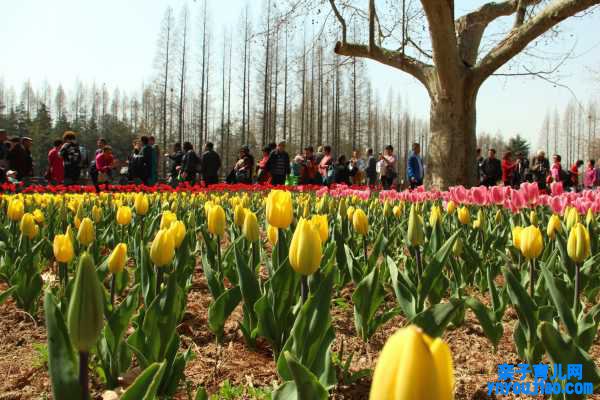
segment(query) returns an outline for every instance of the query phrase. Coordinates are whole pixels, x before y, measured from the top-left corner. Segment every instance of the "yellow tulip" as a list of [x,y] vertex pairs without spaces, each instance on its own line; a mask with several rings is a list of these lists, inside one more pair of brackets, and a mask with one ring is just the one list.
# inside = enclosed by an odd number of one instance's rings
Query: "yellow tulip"
[[369,225],[367,216],[362,209],[359,208],[354,211],[352,219],[352,223],[355,231],[361,235],[367,235]]
[[458,218],[460,223],[464,225],[468,225],[469,224],[471,219],[469,210],[467,207],[463,206],[458,211]]
[[529,218],[531,225],[538,226],[538,216],[535,210],[531,210]]
[[208,216],[208,232],[219,237],[223,237],[225,232],[226,218],[224,210],[221,206],[215,205],[209,209]]
[[273,226],[269,225],[268,224],[267,232],[267,236],[268,242],[272,245],[270,246],[274,246],[277,244],[278,240],[278,229]]
[[36,209],[35,211],[34,209],[33,215],[35,222],[40,225],[44,223],[45,221],[45,217],[43,213],[40,209]]
[[542,235],[540,230],[537,226],[531,225],[523,229],[519,236],[520,248],[522,254],[525,258],[529,260],[534,259],[539,257],[543,249],[543,240]]
[[562,227],[560,218],[556,215],[552,215],[549,220],[547,227],[547,234],[549,238],[554,239],[556,235],[556,233],[560,232]]
[[75,216],[73,223],[73,224],[77,230],[78,230],[81,224],[81,218],[79,216]]
[[146,215],[149,209],[149,202],[147,196],[143,193],[139,193],[135,196],[134,205],[136,215],[142,216]]
[[77,239],[83,246],[87,246],[92,243],[95,239],[95,229],[92,220],[86,217],[82,221],[80,225],[78,230]]
[[316,227],[311,223],[302,217],[297,226],[291,241],[289,252],[289,258],[290,264],[295,271],[302,275],[312,275],[319,267],[322,256],[321,240],[320,235]]
[[21,233],[29,239],[33,239],[38,234],[39,230],[35,222],[34,216],[29,213],[25,213],[22,217],[20,223],[20,229]]
[[311,222],[317,229],[320,235],[321,240],[323,243],[327,241],[329,235],[329,231],[328,220],[327,215],[314,215],[311,220]]
[[570,231],[572,227],[579,223],[579,214],[576,208],[572,207],[570,207],[566,213],[565,211],[566,221],[566,225],[567,231]]
[[169,234],[168,230],[161,229],[157,233],[151,245],[150,254],[151,259],[154,264],[158,267],[166,266],[171,262],[174,257],[175,251],[175,245],[173,235]]
[[595,217],[593,212],[591,208],[589,208],[586,215],[586,223],[588,226],[592,224],[595,220]]
[[576,263],[581,263],[590,257],[591,252],[590,235],[588,230],[582,223],[577,223],[570,231],[567,247],[569,257]]
[[241,228],[243,226],[245,218],[246,210],[241,204],[239,204],[235,206],[234,211],[234,224],[239,227]]
[[503,218],[502,210],[498,210],[495,215],[495,223],[498,225],[502,224]]
[[520,249],[520,239],[523,228],[519,226],[516,226],[512,228],[512,238],[513,246],[518,249]]
[[454,256],[457,257],[457,258],[462,256],[463,252],[464,245],[462,240],[459,236],[459,238],[457,238],[453,246],[452,251]]
[[14,222],[16,222],[20,221],[24,214],[24,202],[19,199],[13,199],[9,204],[8,206],[7,215],[10,220]]
[[185,224],[181,221],[174,221],[170,226],[168,230],[169,234],[173,236],[174,244],[175,248],[179,248],[185,237],[186,233],[186,229]]
[[100,222],[101,222],[103,215],[102,209],[99,206],[95,205],[94,205],[92,209],[92,217],[94,221],[96,224]]
[[392,209],[390,205],[389,200],[385,200],[383,209],[383,213],[384,217],[389,217],[392,213]]
[[353,220],[353,216],[355,211],[355,208],[352,206],[351,206],[346,209],[346,216],[349,221],[351,221]]
[[108,259],[108,269],[112,274],[116,274],[123,271],[125,267],[128,258],[127,255],[127,245],[124,243],[118,243],[113,250],[110,255]]
[[291,193],[287,191],[277,190],[272,190],[269,194],[266,201],[266,219],[269,224],[280,229],[287,229],[291,224],[293,217],[292,200]]
[[396,218],[400,218],[402,215],[402,208],[399,206],[394,206],[393,209],[393,214]]
[[175,214],[170,211],[165,211],[162,213],[160,227],[159,229],[168,229],[171,225],[171,224],[177,220],[177,218],[176,214]]
[[53,242],[53,252],[55,257],[57,261],[63,263],[67,263],[71,261],[74,256],[74,251],[72,241],[68,233],[66,234],[60,234],[55,236]]
[[[429,224],[431,227],[435,227],[441,218],[441,212],[439,207],[437,206],[432,206],[430,212],[429,220]],[[413,211],[412,206],[411,208],[411,214]]]
[[453,400],[454,384],[454,373],[451,353],[449,347],[440,338],[432,339],[415,326],[409,326],[401,329],[388,339],[380,354],[374,373],[369,399],[374,400],[423,400],[427,399],[444,400]]
[[348,208],[347,201],[345,197],[344,197],[339,200],[338,209],[338,214],[342,219],[345,218],[351,219],[351,217],[347,218],[348,212]]
[[[421,246],[424,242],[424,238],[423,223],[421,217],[418,213],[414,204],[411,206],[408,223],[408,228],[407,239],[409,244],[414,247]],[[433,227],[438,221],[433,221]],[[432,210],[432,215],[436,211]],[[430,223],[432,222],[430,215]]]
[[126,206],[121,206],[117,209],[116,220],[119,225],[127,225],[131,222],[132,218],[132,212],[130,207]]
[[248,209],[245,213],[244,223],[242,229],[243,234],[246,239],[251,242],[255,242],[259,240],[260,236],[259,228],[257,218],[255,213],[249,210]]
[[452,214],[456,211],[457,207],[455,202],[453,201],[449,201],[446,207],[447,213],[451,215]]

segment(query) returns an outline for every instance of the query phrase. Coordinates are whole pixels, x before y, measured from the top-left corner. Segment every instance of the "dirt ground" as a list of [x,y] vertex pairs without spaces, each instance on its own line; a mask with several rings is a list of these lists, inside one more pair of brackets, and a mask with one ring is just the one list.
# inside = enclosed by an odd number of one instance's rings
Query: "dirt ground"
[[[240,307],[235,311],[225,327],[225,341],[223,346],[216,346],[214,335],[207,328],[207,314],[211,296],[199,270],[188,300],[188,308],[179,329],[184,347],[192,347],[196,357],[186,366],[186,378],[190,386],[204,385],[210,393],[215,393],[226,379],[233,385],[260,387],[271,387],[277,384],[276,370],[270,349],[265,343],[259,342],[257,350],[248,349],[237,326],[242,316]],[[31,316],[17,309],[12,300],[0,306],[0,400],[52,399],[47,371],[45,346],[46,336],[41,305],[38,315]],[[465,322],[460,328],[447,330],[443,337],[452,349],[456,379],[456,399],[488,399],[486,385],[486,381],[497,380],[497,364],[502,362],[515,364],[519,363],[512,337],[512,327],[516,320],[516,314],[510,308],[505,315],[505,334],[495,354],[473,314],[467,313]],[[351,368],[354,372],[364,368],[373,368],[376,362],[377,355],[388,337],[406,323],[402,317],[394,318],[376,332],[367,347],[356,335],[353,320],[350,289],[345,289],[334,303],[332,312],[336,335],[333,350],[338,353],[343,346],[345,355],[355,352]],[[355,399],[368,399],[370,378],[364,378],[350,385],[342,383],[333,391],[331,398],[336,400]],[[600,361],[600,342],[597,338],[592,350],[592,359]],[[99,382],[93,382],[94,399],[102,399],[103,392]],[[182,389],[176,399],[188,400],[186,392]],[[389,305],[394,306],[394,297],[389,297]],[[594,395],[592,399],[600,399],[600,395]],[[7,288],[0,284],[0,291]]]

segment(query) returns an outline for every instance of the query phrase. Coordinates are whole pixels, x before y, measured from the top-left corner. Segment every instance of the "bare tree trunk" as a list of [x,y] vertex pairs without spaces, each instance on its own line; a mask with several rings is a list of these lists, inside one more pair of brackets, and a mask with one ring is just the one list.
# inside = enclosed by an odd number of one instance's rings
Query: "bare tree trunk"
[[[178,139],[181,144],[184,139],[184,134],[185,96],[187,68],[187,51],[189,12],[187,6],[184,6],[182,17],[183,30],[182,33],[182,51],[181,55],[180,78],[178,121]],[[166,143],[163,143],[163,149],[166,150]]]
[[265,54],[265,58],[263,94],[263,116],[262,127],[262,144],[266,144],[268,137],[268,131],[269,123],[268,108],[270,99],[269,96],[269,86],[270,82],[269,75],[270,51],[270,38],[271,34],[270,30],[271,6],[271,0],[268,0],[267,5],[267,18],[266,35]]

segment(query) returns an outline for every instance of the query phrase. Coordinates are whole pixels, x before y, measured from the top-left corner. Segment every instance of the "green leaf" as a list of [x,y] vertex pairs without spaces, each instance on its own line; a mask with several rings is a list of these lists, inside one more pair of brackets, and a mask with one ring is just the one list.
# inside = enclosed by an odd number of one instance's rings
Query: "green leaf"
[[487,338],[491,341],[495,349],[503,335],[503,328],[501,322],[497,322],[494,317],[493,310],[489,310],[480,302],[474,298],[469,298],[465,300],[466,306],[470,308],[475,314]]
[[68,332],[64,318],[57,304],[55,297],[48,291],[45,296],[44,303],[46,326],[48,337],[48,364],[49,374],[51,381],[53,397],[56,399],[80,399],[81,389],[78,380],[78,365],[73,348],[71,344]]
[[166,362],[160,363],[153,363],[140,374],[129,388],[125,392],[121,397],[121,400],[153,400],[157,398],[157,391],[166,367]]
[[[564,295],[564,292],[559,289],[557,282],[552,273],[550,267],[546,268],[541,268],[543,277],[552,301],[557,311],[560,318],[570,334],[572,338],[577,338],[577,325],[573,311]],[[556,259],[554,257],[547,262],[549,266],[553,264]]]
[[517,313],[527,337],[532,337],[535,333],[537,326],[536,319],[537,321],[536,305],[518,279],[509,269],[504,269],[504,275],[506,282],[508,293],[512,303],[515,307]]
[[413,319],[416,314],[416,293],[410,289],[410,286],[406,284],[406,282],[402,274],[400,274],[397,265],[391,257],[387,257],[386,262],[390,275],[393,289],[401,309],[406,315],[408,319]]
[[0,305],[4,303],[9,296],[17,290],[17,286],[13,286],[0,293]]
[[448,303],[443,303],[437,304],[427,309],[415,316],[412,323],[420,327],[424,332],[433,337],[438,337],[442,335],[446,327],[452,320],[455,314],[464,304],[464,300],[452,298]]
[[[319,381],[315,375],[297,360],[288,352],[284,352],[283,355],[287,363],[289,369],[293,377],[294,385],[298,400],[324,400],[328,399],[328,392]],[[286,388],[286,392],[288,396],[284,397],[273,395],[274,399],[289,399],[294,398],[289,396],[291,384],[290,387]]]
[[384,301],[384,291],[379,279],[379,268],[373,268],[371,272],[358,284],[352,296],[354,308],[355,325],[358,333],[366,342],[374,332],[377,327],[371,324],[374,319],[378,309]]
[[217,336],[218,340],[222,340],[225,322],[241,300],[242,296],[239,285],[224,292],[209,306],[208,313],[208,319],[209,329]]

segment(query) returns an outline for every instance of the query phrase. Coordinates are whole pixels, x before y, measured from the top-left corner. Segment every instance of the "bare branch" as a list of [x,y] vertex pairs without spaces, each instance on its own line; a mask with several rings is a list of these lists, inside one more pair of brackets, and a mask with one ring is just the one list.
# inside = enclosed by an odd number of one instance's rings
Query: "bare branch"
[[600,4],[600,0],[560,0],[552,3],[545,7],[541,12],[518,28],[514,29],[483,58],[473,70],[474,84],[479,85],[488,77],[525,48],[529,44],[544,33],[564,20],[595,5]]
[[347,43],[347,26],[345,21],[343,17],[339,11],[335,3],[335,0],[329,0],[331,6],[335,15],[339,22],[341,26],[342,32],[342,43]]
[[369,40],[368,38],[369,44],[369,50],[370,52],[374,52],[376,47],[375,40],[375,21],[377,17],[376,18],[375,1],[373,0],[369,0]]
[[335,49],[335,53],[342,56],[366,58],[388,65],[401,70],[413,76],[418,80],[429,90],[428,75],[434,70],[433,66],[424,63],[397,51],[393,51],[376,47],[371,52],[368,46],[359,44],[337,42]]
[[526,11],[526,5],[524,0],[519,0],[518,2],[516,15],[514,27],[516,28],[520,26],[524,23]]

